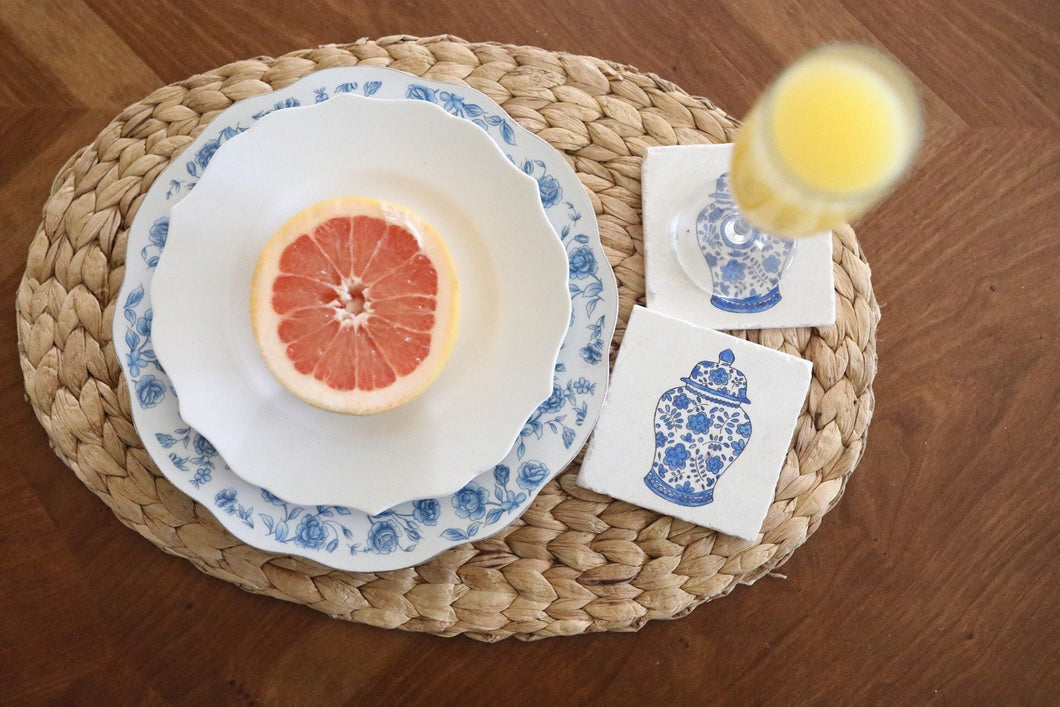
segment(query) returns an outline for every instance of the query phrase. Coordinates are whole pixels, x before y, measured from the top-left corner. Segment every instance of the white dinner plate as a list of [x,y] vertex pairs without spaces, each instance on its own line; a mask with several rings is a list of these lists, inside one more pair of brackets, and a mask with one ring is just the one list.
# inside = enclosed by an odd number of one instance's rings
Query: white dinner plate
[[[507,455],[529,415],[551,394],[554,364],[570,318],[567,253],[544,213],[535,180],[513,165],[484,131],[428,102],[341,95],[319,104],[274,112],[219,148],[193,192],[172,209],[167,243],[152,284],[155,350],[178,395],[180,416],[211,442],[236,474],[290,502],[307,505],[337,504],[376,514],[403,502],[453,493]],[[345,415],[316,408],[291,394],[269,373],[257,349],[249,317],[250,284],[257,258],[269,237],[293,215],[320,200],[357,194],[400,204],[428,220],[446,243],[455,264],[460,290],[459,326],[453,353],[437,380],[419,397],[393,410],[370,416]]]

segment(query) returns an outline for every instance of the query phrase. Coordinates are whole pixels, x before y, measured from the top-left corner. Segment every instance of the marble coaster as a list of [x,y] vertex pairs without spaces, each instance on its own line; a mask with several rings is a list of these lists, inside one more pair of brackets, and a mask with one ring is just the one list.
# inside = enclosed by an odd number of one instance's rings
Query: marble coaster
[[793,240],[779,239],[757,231],[743,222],[729,191],[728,171],[732,152],[732,144],[657,147],[649,148],[642,167],[642,195],[648,307],[706,327],[727,330],[799,326],[828,326],[835,322],[835,308],[831,232]]
[[808,392],[812,366],[811,362],[640,307],[634,308],[624,336],[601,415],[577,479],[583,487],[650,509],[748,540],[756,540],[770,505],[794,429]]

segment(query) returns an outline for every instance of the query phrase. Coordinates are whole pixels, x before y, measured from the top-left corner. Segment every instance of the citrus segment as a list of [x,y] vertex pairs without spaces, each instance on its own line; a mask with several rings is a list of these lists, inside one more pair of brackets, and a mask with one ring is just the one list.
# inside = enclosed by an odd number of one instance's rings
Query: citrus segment
[[326,221],[316,228],[314,235],[315,242],[329,262],[339,274],[351,272],[351,263],[350,244],[352,224],[352,220],[347,218],[333,218]]
[[369,282],[376,282],[409,262],[419,251],[419,246],[414,236],[402,227],[395,225],[390,225],[385,230],[372,254],[365,260],[361,260],[355,264],[355,269],[359,271],[359,277]]
[[325,306],[334,299],[337,284],[330,284],[317,279],[295,275],[281,274],[274,283],[272,298],[272,303],[278,314],[283,315],[296,311],[317,306]]
[[353,230],[351,237],[351,261],[354,274],[360,277],[363,273],[364,265],[368,262],[382,238],[387,225],[385,222],[365,216],[359,216],[354,218],[352,226]]
[[454,266],[442,239],[422,218],[401,206],[363,197],[344,197],[317,203],[290,219],[270,238],[259,256],[251,286],[251,318],[257,345],[269,370],[288,391],[319,408],[351,414],[372,414],[397,407],[424,391],[440,372],[452,349],[458,318],[458,288]]

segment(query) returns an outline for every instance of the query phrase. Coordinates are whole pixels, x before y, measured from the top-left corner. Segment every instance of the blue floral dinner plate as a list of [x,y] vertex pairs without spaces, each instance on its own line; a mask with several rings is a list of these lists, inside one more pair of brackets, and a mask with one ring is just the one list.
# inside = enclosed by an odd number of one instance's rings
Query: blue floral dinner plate
[[[608,352],[617,316],[617,285],[601,245],[592,206],[578,178],[559,152],[515,123],[495,102],[473,89],[420,79],[402,72],[375,67],[346,67],[318,71],[279,91],[240,101],[214,119],[191,145],[159,175],[145,197],[129,232],[125,275],[114,323],[115,350],[130,386],[134,421],[146,447],[164,476],[210,510],[239,539],[263,550],[304,556],[334,568],[353,571],[382,571],[416,565],[451,547],[495,533],[517,518],[547,481],[560,472],[584,445],[601,409],[609,372]],[[513,163],[537,181],[542,207],[567,253],[572,315],[555,367],[552,394],[528,417],[507,457],[452,494],[405,503],[373,515],[340,505],[305,506],[289,502],[235,475],[208,440],[180,419],[176,394],[153,349],[151,281],[167,239],[170,210],[192,190],[223,143],[252,126],[261,117],[277,110],[325,101],[340,92],[383,99],[425,100],[483,129]]]

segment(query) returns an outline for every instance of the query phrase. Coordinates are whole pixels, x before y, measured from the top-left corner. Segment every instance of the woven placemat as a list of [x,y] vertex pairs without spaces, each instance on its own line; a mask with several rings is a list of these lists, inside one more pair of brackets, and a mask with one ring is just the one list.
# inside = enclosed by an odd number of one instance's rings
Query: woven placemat
[[591,196],[606,253],[618,278],[620,307],[612,361],[633,305],[644,301],[644,267],[640,207],[641,159],[647,146],[730,141],[737,124],[716,107],[657,77],[602,60],[526,47],[467,42],[450,36],[426,38],[396,36],[237,62],[160,89],[126,109],[89,145],[77,152],[58,173],[29,253],[16,304],[20,357],[28,397],[58,456],[126,524],[167,552],[186,558],[203,571],[251,591],[299,603],[339,618],[379,626],[494,641],[510,636],[526,639],[608,630],[635,630],[651,619],[676,618],[772,571],[806,540],[837,501],[862,454],[872,410],[876,327],[879,316],[867,265],[850,227],[837,228],[833,236],[837,318],[835,326],[740,332],[736,335],[814,362],[812,385],[759,540],[744,542],[577,487],[577,461],[546,486],[519,521],[489,539],[456,547],[415,568],[377,573],[340,572],[305,559],[260,551],[231,536],[208,511],[164,479],[143,447],[132,422],[129,393],[112,344],[112,319],[124,272],[126,238],[132,219],[153,180],[217,113],[238,100],[281,88],[318,69],[356,64],[386,66],[426,78],[468,85],[495,99],[519,124],[543,137],[567,157]]

